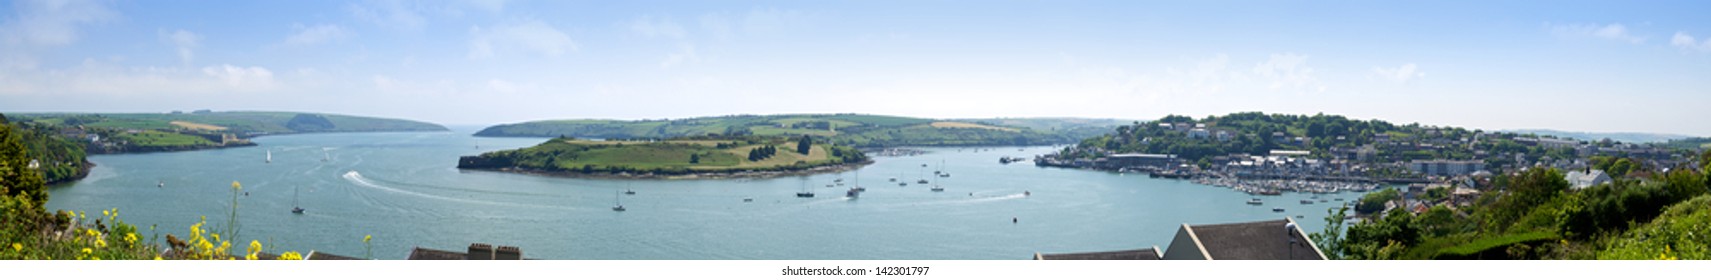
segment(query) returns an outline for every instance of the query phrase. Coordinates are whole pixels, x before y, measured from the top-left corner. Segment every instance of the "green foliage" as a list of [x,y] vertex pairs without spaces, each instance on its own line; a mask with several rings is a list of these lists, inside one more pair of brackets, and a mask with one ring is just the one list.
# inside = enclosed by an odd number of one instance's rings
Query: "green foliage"
[[1363,215],[1369,215],[1377,212],[1383,210],[1387,202],[1397,201],[1401,197],[1400,192],[1394,188],[1386,188],[1381,190],[1369,193],[1363,196],[1357,202],[1355,208],[1356,212]]
[[1567,236],[1578,238],[1588,238],[1602,234],[1619,233],[1633,224],[1645,223],[1660,215],[1668,206],[1707,193],[1707,183],[1705,178],[1686,170],[1677,170],[1663,176],[1661,181],[1654,181],[1639,183],[1623,181],[1588,188],[1577,193],[1581,200],[1579,205],[1565,209],[1562,230]]
[[1537,244],[1560,239],[1555,233],[1546,231],[1544,232],[1528,232],[1502,235],[1472,240],[1457,246],[1439,250],[1427,258],[1436,259],[1466,259],[1487,258],[1510,259],[1530,259],[1538,257],[1532,250],[1517,249],[1521,248],[1534,247],[1526,244]]
[[1390,211],[1382,218],[1371,222],[1356,224],[1350,227],[1346,234],[1343,255],[1350,259],[1387,259],[1396,258],[1402,249],[1421,242],[1420,230],[1412,224],[1412,215],[1400,209]]
[[1500,176],[1494,180],[1508,192],[1499,198],[1492,206],[1481,209],[1487,211],[1483,221],[1487,227],[1492,227],[1494,232],[1502,232],[1525,215],[1531,213],[1536,206],[1550,201],[1563,193],[1569,186],[1563,174],[1554,169],[1542,168],[1534,168],[1513,176]]
[[1325,219],[1327,225],[1322,232],[1308,234],[1314,244],[1319,247],[1320,251],[1325,253],[1326,257],[1331,260],[1338,260],[1343,259],[1343,243],[1344,221],[1348,207],[1327,208],[1327,216]]
[[813,140],[807,135],[803,135],[798,141],[797,147],[796,149],[798,153],[803,154],[809,154]]
[[1624,234],[1612,241],[1609,248],[1599,253],[1598,259],[1691,259],[1702,260],[1711,259],[1711,237],[1711,217],[1711,196],[1702,195],[1670,207],[1654,220]]
[[[21,136],[22,132],[9,125],[0,125],[0,195],[12,197],[26,209],[39,209],[48,200],[48,193],[45,188],[43,178],[36,170],[28,168],[29,159]],[[0,123],[4,123],[5,117],[0,114]]]
[[530,148],[490,152],[460,160],[460,168],[521,168],[529,170],[585,173],[628,173],[664,175],[677,175],[713,172],[765,171],[797,170],[832,164],[865,162],[868,158],[859,151],[849,147],[823,145],[812,148],[808,154],[798,153],[794,150],[781,150],[776,146],[791,143],[790,139],[779,137],[753,136],[704,136],[658,141],[595,141],[555,139]]

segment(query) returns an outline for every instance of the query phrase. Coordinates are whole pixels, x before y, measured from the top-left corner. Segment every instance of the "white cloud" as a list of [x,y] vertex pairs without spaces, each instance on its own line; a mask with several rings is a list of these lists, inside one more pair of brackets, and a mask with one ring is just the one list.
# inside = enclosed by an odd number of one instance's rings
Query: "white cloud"
[[685,37],[686,33],[682,27],[668,18],[663,18],[656,20],[651,16],[644,15],[630,23],[629,28],[634,32],[648,38],[664,37],[678,39]]
[[228,64],[217,67],[205,67],[201,69],[205,75],[216,78],[222,81],[227,85],[236,88],[271,88],[273,85],[273,75],[271,71],[261,67],[243,67],[233,66]]
[[1394,68],[1372,67],[1373,73],[1383,79],[1399,83],[1406,83],[1414,79],[1424,78],[1425,73],[1418,71],[1416,64],[1412,63],[1408,63]]
[[[406,2],[399,0],[372,0],[361,3],[354,3],[347,6],[347,10],[355,17],[385,27],[414,31],[419,30],[428,23],[427,18],[412,7],[406,6]],[[408,2],[415,5],[415,2]]]
[[0,38],[9,44],[43,47],[61,46],[73,43],[79,38],[78,25],[105,22],[118,18],[119,14],[96,1],[19,1],[14,3],[15,13],[6,18],[6,22],[0,24]]
[[51,71],[16,71],[0,73],[0,84],[7,85],[0,88],[0,95],[47,95],[67,97],[84,96],[96,99],[119,96],[153,96],[157,97],[211,95],[252,92],[264,92],[282,89],[282,83],[278,82],[270,69],[256,66],[219,65],[200,68],[162,67],[127,67],[93,59],[87,59],[79,65]]
[[1323,92],[1325,88],[1314,75],[1314,69],[1306,66],[1306,62],[1309,57],[1305,55],[1299,55],[1292,53],[1283,53],[1281,54],[1272,54],[1268,60],[1254,66],[1251,71],[1258,76],[1269,81],[1268,88],[1273,90],[1288,89],[1308,89]]
[[1642,36],[1638,36],[1631,33],[1625,25],[1616,23],[1606,25],[1592,24],[1552,24],[1546,23],[1552,33],[1560,37],[1572,38],[1577,37],[1586,37],[1597,38],[1621,41],[1637,44],[1643,43],[1646,39]]
[[497,56],[496,51],[517,50],[532,52],[551,57],[557,57],[566,52],[578,51],[578,46],[569,36],[548,24],[538,20],[523,20],[523,21],[492,26],[488,28],[471,27],[470,32],[472,37],[468,57],[474,59],[489,58]]
[[696,62],[701,61],[694,46],[686,44],[681,46],[678,51],[668,54],[664,60],[660,64],[661,69],[669,69],[682,63],[687,62]]
[[1711,52],[1711,38],[1706,38],[1702,40],[1697,40],[1692,36],[1684,32],[1679,32],[1679,31],[1672,36],[1671,45],[1685,50],[1704,51]]
[[194,48],[198,47],[202,38],[200,35],[181,29],[173,32],[167,32],[164,30],[159,31],[159,35],[161,39],[175,46],[177,53],[182,63],[187,65],[194,61]]
[[285,39],[285,44],[290,45],[302,46],[315,45],[327,42],[344,39],[350,37],[352,33],[340,26],[332,24],[322,24],[311,27],[306,27],[300,24],[292,26],[296,31]]

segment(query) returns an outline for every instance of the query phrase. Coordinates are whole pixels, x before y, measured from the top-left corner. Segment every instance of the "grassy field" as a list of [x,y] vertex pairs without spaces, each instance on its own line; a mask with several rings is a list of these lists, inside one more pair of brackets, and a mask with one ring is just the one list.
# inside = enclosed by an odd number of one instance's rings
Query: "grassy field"
[[963,122],[958,122],[940,121],[928,124],[932,127],[937,128],[966,128],[987,129],[1011,132],[1019,132],[1019,130],[1014,128],[999,127]]
[[215,131],[219,131],[226,130],[226,127],[204,124],[190,122],[184,121],[171,121],[170,124],[175,126],[182,127],[187,129],[200,130]]
[[219,144],[200,137],[175,133],[154,131],[150,130],[144,130],[137,133],[124,133],[115,135],[111,137],[115,140],[119,140],[126,141],[136,146],[149,147],[175,147],[198,146],[210,146]]
[[[183,128],[212,128],[217,127],[240,134],[266,134],[299,132],[286,127],[288,123],[297,115],[310,113],[284,112],[246,112],[221,112],[170,114],[156,113],[125,113],[109,114],[79,113],[30,113],[6,114],[29,119],[33,122],[45,124],[60,125],[75,123],[93,127],[133,129],[173,130]],[[403,131],[441,131],[446,130],[443,126],[427,123],[404,120],[327,114],[312,114],[324,117],[333,124],[333,128],[324,132]],[[179,125],[174,123],[184,123],[192,126]]]
[[[487,153],[479,156],[508,163],[499,167],[514,166],[587,173],[594,172],[661,172],[679,174],[705,171],[785,170],[865,160],[858,150],[848,147],[837,147],[816,143],[807,155],[795,152],[796,141],[783,137],[763,137],[755,136],[741,139],[641,141],[607,141],[554,139],[533,147]],[[776,146],[776,151],[771,157],[754,161],[748,159],[749,152],[768,145]],[[835,151],[845,156],[839,157],[832,156]],[[691,164],[691,157],[698,158],[697,162]]]

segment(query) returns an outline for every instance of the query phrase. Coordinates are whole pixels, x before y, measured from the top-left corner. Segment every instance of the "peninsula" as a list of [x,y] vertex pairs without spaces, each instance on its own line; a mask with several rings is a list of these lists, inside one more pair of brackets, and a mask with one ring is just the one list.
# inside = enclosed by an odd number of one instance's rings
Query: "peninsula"
[[477,132],[475,136],[498,137],[549,137],[562,136],[609,139],[661,139],[711,135],[739,135],[784,136],[809,135],[839,145],[859,147],[934,146],[1045,145],[1071,143],[1110,132],[1119,125],[1129,124],[1134,121],[1108,119],[1059,118],[934,119],[862,114],[786,114],[782,115],[736,115],[668,120],[596,120],[592,119],[536,121],[492,126]]
[[852,147],[826,144],[825,139],[806,135],[794,137],[750,136],[713,136],[685,137],[666,140],[587,140],[561,136],[529,148],[489,152],[474,156],[464,156],[459,159],[458,168],[560,176],[584,177],[652,179],[741,178],[756,178],[839,171],[870,162],[865,154]]

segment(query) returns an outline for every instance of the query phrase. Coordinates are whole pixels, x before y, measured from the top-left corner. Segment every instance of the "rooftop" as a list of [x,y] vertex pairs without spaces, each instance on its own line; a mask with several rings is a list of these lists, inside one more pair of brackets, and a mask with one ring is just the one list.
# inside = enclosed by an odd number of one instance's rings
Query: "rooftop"
[[1099,252],[1063,253],[1036,253],[1033,260],[1158,260],[1162,258],[1157,247],[1154,247],[1141,249],[1115,251]]

